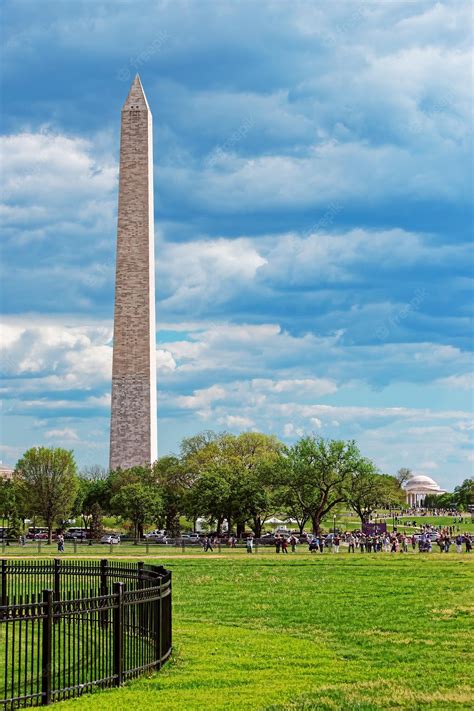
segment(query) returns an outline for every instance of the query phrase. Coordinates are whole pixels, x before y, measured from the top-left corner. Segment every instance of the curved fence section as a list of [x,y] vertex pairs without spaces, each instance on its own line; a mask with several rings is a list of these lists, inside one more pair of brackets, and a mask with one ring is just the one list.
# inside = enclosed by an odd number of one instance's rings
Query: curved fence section
[[146,671],[160,668],[170,655],[172,642],[171,597],[171,573],[162,567],[137,563],[98,561],[66,561],[57,559],[41,561],[1,561],[0,618],[0,705],[4,709],[43,705],[83,694],[97,688],[115,686]]

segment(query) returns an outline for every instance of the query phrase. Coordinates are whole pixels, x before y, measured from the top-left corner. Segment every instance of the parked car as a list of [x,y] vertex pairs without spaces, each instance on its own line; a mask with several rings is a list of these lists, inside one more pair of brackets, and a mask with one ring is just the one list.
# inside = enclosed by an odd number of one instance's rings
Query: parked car
[[180,536],[179,536],[177,540],[181,543],[197,543],[201,541],[199,534],[195,533],[191,533],[193,534],[184,534]]
[[167,533],[166,529],[156,529],[144,535],[145,540],[146,539],[155,540],[155,539],[164,537]]
[[103,535],[100,541],[101,544],[119,544],[120,542],[120,536],[117,534],[105,534],[107,535]]
[[65,540],[85,540],[90,537],[89,531],[84,528],[72,527],[67,530],[64,535]]
[[431,531],[423,534],[418,533],[413,535],[416,541],[417,541],[424,536],[426,538],[427,536],[430,540],[430,541],[434,542],[438,541],[440,537],[439,533],[435,531]]
[[[30,527],[26,535],[26,538],[32,540],[48,540],[48,527]],[[53,533],[53,539],[57,535]]]

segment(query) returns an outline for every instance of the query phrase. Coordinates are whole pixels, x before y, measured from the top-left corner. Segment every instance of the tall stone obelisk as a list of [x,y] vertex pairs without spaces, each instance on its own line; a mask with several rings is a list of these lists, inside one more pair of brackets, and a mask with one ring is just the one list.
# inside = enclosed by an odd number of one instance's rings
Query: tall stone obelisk
[[156,359],[155,324],[154,232],[152,116],[139,78],[137,74],[122,109],[121,118],[120,164],[116,266],[111,415],[110,448],[110,470],[153,462],[157,456]]

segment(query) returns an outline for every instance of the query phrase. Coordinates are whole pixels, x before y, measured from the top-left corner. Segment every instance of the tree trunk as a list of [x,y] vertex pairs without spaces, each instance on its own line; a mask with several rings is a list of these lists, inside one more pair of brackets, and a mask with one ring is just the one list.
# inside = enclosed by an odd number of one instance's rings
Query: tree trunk
[[316,514],[311,516],[312,526],[312,533],[315,535],[319,535],[320,531],[320,529],[321,519],[319,514]]
[[260,539],[261,535],[262,525],[260,517],[255,517],[253,519],[254,525],[254,529],[255,537]]
[[245,524],[241,522],[238,522],[237,525],[237,538],[242,538],[245,528]]

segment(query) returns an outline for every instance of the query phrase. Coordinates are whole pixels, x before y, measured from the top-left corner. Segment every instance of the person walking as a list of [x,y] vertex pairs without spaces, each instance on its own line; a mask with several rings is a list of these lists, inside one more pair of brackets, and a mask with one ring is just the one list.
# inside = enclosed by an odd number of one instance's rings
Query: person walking
[[457,535],[455,540],[456,550],[457,553],[461,553],[462,551],[462,546],[463,538],[461,535]]
[[280,553],[281,545],[281,540],[279,534],[276,534],[275,539],[275,543],[276,553],[278,554]]
[[63,537],[62,533],[59,533],[57,537],[57,544],[58,552],[64,552],[64,535]]
[[339,553],[340,539],[340,538],[337,534],[334,538],[333,551],[335,553]]
[[464,537],[465,547],[466,545],[466,553],[470,553],[472,549],[472,542],[469,535],[467,533]]
[[253,536],[251,535],[249,535],[246,540],[246,549],[248,554],[252,554],[253,552]]
[[290,542],[292,553],[295,553],[296,551],[297,539],[295,535],[293,533],[292,535],[289,542]]
[[208,536],[207,535],[204,539],[203,543],[204,545],[204,552],[207,552],[209,549],[212,553],[213,551],[213,546],[212,548],[211,538]]
[[355,553],[355,539],[353,535],[351,533],[348,538],[348,552],[351,553]]
[[325,541],[322,535],[320,535],[319,542],[319,550],[322,555],[324,552]]
[[282,553],[287,554],[288,554],[288,543],[287,539],[283,536],[281,542]]

